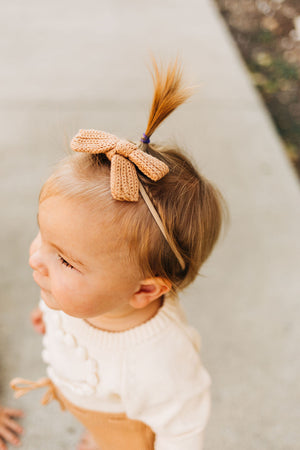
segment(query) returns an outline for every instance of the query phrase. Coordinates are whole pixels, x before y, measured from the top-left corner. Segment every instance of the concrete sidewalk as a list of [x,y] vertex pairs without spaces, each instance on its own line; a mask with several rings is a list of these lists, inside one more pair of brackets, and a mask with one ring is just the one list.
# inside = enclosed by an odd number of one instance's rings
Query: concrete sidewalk
[[213,379],[213,409],[206,436],[205,450],[295,450],[299,447],[300,399],[298,346],[299,342],[300,287],[299,282],[300,245],[299,185],[268,115],[256,93],[235,47],[211,0],[123,2],[119,0],[73,2],[65,0],[44,2],[29,0],[25,3],[20,1],[3,4],[0,20],[2,69],[0,73],[1,161],[1,276],[0,363],[1,403],[21,406],[27,415],[23,422],[26,429],[22,450],[73,450],[82,428],[68,415],[60,413],[57,404],[39,407],[39,391],[15,402],[7,386],[13,376],[35,379],[45,374],[40,357],[41,340],[31,329],[28,316],[38,299],[38,291],[33,283],[27,261],[29,243],[35,234],[38,190],[54,164],[63,156],[66,142],[80,128],[103,129],[124,137],[136,140],[144,130],[152,91],[151,79],[146,68],[150,51],[164,59],[180,54],[184,63],[186,76],[192,84],[202,84],[198,94],[170,118],[156,133],[155,141],[174,139],[191,154],[204,174],[217,183],[228,202],[231,216],[230,228],[196,282],[182,297],[188,316],[201,332],[203,343],[203,359]]

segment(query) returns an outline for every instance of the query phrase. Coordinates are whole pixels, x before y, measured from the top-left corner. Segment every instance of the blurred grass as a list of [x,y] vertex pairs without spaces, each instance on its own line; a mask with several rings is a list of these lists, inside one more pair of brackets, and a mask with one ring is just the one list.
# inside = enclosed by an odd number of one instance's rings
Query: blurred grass
[[[300,178],[300,67],[297,50],[298,42],[294,43],[290,37],[293,24],[292,19],[288,20],[277,15],[265,16],[256,6],[257,2],[249,0],[215,0],[238,46],[251,74],[253,82],[261,94],[277,129],[283,140],[288,156],[294,165]],[[263,25],[266,17],[272,17],[273,24],[277,16],[278,26],[273,30],[266,29]],[[284,38],[288,44],[287,49],[282,44]],[[289,60],[292,52],[294,61]]]

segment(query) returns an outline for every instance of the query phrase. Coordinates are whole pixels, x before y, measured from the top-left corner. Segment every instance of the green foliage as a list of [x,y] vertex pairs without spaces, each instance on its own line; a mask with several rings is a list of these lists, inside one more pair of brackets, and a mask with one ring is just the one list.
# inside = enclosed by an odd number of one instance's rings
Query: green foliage
[[295,80],[299,80],[299,76],[297,66],[286,61],[280,56],[275,56],[277,57],[274,57],[270,68],[271,68],[274,79],[278,79]]
[[[268,2],[274,13],[268,20],[261,10],[254,1],[226,0],[215,0],[222,8],[223,15],[237,43],[249,69],[254,83],[261,94],[273,118],[274,122],[286,145],[289,156],[294,163],[300,176],[300,113],[298,108],[300,95],[300,70],[296,63],[290,61],[297,59],[297,43],[293,43],[290,32],[293,27],[292,20],[285,15],[282,8],[275,8],[275,2]],[[293,7],[295,11],[299,0],[293,0]],[[284,40],[288,43],[288,47],[282,45]]]
[[274,39],[274,36],[272,32],[268,30],[266,30],[262,28],[258,28],[255,32],[251,33],[251,40],[253,44],[261,44],[265,45],[270,43],[273,48]]

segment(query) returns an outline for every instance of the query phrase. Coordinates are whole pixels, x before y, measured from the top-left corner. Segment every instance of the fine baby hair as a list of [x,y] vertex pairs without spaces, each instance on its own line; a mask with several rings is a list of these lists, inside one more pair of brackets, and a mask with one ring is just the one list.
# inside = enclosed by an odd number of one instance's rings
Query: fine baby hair
[[[116,238],[128,251],[128,257],[135,262],[142,277],[161,277],[169,282],[173,293],[184,288],[194,280],[201,266],[210,254],[219,236],[225,207],[221,194],[206,178],[199,174],[187,157],[176,146],[150,143],[150,137],[167,116],[190,97],[192,90],[183,85],[181,68],[177,60],[165,69],[159,67],[153,59],[153,70],[154,94],[147,127],[138,146],[127,141],[121,141],[114,136],[94,130],[81,130],[73,139],[70,147],[77,152],[64,159],[43,186],[40,195],[40,202],[54,195],[58,195],[83,201],[94,211],[98,209],[100,214],[108,214],[112,224],[117,225],[119,232]],[[114,186],[118,185],[126,175],[126,170],[130,173],[126,183],[132,189],[132,165],[138,176],[137,181],[141,196],[138,191],[131,197],[121,192],[121,196],[114,195]],[[122,175],[120,165],[112,161],[116,154],[114,149],[120,142],[125,149],[119,160],[128,158],[138,151],[135,162],[131,162]],[[150,167],[150,174],[140,166],[141,152],[151,157],[150,165],[154,162],[158,167]],[[149,162],[145,160],[144,167],[149,170]],[[156,174],[151,176],[152,168]]]

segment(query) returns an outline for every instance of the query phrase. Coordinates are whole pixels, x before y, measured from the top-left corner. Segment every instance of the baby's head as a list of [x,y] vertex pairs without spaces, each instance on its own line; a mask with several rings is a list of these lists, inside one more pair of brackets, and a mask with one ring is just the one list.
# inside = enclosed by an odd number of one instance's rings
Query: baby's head
[[[73,141],[73,149],[84,152],[74,154],[62,161],[56,170],[41,189],[39,214],[45,233],[44,239],[49,242],[58,238],[52,234],[57,230],[59,243],[76,253],[69,260],[66,252],[62,262],[67,270],[73,267],[80,273],[80,268],[84,269],[84,261],[77,261],[79,265],[75,266],[79,254],[89,255],[91,264],[108,269],[101,282],[107,283],[107,295],[116,295],[116,288],[123,291],[128,288],[128,294],[142,285],[145,292],[157,298],[169,290],[175,293],[190,284],[199,272],[201,266],[211,253],[220,233],[224,208],[223,200],[217,189],[198,172],[182,152],[171,146],[160,146],[148,143],[149,137],[166,116],[187,99],[191,93],[181,86],[181,74],[176,65],[170,66],[166,75],[161,74],[155,64],[155,92],[147,129],[142,142],[139,147],[104,133],[91,130],[81,130]],[[113,151],[106,144],[111,138],[118,147],[126,146],[135,153],[137,164],[129,163],[129,169],[121,169]],[[123,200],[130,197],[133,190],[131,173],[124,183],[124,170],[131,171],[132,167],[141,186],[129,201]],[[37,273],[36,281],[47,292],[56,288]],[[150,178],[148,172],[153,160],[163,172]],[[72,287],[65,285],[72,295],[81,284],[80,276],[77,281],[73,274]],[[142,151],[151,156],[150,162],[146,161],[144,170],[139,163]],[[109,148],[105,153],[98,153],[98,146]],[[89,317],[90,312],[84,311],[74,315]],[[117,199],[116,189],[121,190],[121,199]],[[130,192],[124,194],[122,182]],[[95,284],[95,296],[97,288],[96,278],[90,282]]]

